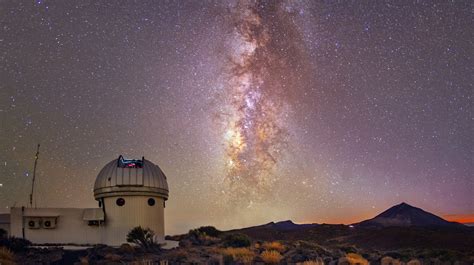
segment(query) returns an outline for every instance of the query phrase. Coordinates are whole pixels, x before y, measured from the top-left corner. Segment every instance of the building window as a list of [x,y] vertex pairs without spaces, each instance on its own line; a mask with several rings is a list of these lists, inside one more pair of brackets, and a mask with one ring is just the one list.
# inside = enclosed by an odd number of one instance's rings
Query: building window
[[123,206],[125,204],[125,200],[123,198],[119,198],[116,200],[116,204],[119,206]]
[[155,204],[155,199],[151,198],[149,198],[148,201],[148,205],[150,206],[154,206]]

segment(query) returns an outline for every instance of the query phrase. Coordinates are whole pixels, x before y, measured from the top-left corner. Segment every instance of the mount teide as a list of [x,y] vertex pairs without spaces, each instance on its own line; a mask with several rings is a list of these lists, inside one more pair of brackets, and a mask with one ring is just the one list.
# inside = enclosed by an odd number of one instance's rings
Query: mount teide
[[406,203],[402,203],[392,207],[373,218],[352,225],[359,227],[412,227],[410,226],[419,227],[439,227],[460,228],[465,226],[461,224],[454,222],[450,222],[443,219],[433,214],[416,207],[414,207]]

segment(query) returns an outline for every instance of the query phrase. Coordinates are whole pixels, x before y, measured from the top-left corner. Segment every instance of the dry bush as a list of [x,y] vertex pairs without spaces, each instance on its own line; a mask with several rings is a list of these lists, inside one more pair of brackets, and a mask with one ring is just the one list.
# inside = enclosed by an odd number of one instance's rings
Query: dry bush
[[421,261],[417,259],[412,259],[414,260],[410,260],[408,263],[407,261],[407,265],[422,265]]
[[403,263],[401,262],[400,261],[400,260],[392,258],[393,257],[386,256],[381,259],[381,265],[400,265]]
[[246,264],[250,264],[253,260],[255,256],[255,253],[248,248],[234,248],[230,247],[220,250],[221,254],[223,255],[225,260],[227,260],[231,259],[231,261],[244,263]]
[[361,255],[353,253],[349,253],[344,257],[340,258],[338,262],[339,265],[346,265],[344,264],[353,265],[367,265],[370,263],[365,259],[361,256]]
[[126,253],[134,253],[135,251],[134,247],[129,244],[125,243],[120,246],[120,251]]
[[218,255],[222,254],[223,249],[215,246],[211,246],[213,247],[209,247],[207,248],[207,252],[209,252],[211,254],[220,254]]
[[5,265],[13,265],[15,264],[14,259],[14,254],[10,250],[5,247],[0,247],[0,264]]
[[262,246],[265,250],[273,250],[277,251],[281,253],[284,252],[285,248],[285,246],[279,242],[275,241],[273,242],[264,242]]
[[296,265],[324,265],[324,261],[322,259],[318,259],[318,260],[311,261],[307,261],[301,262],[296,263]]
[[22,238],[12,237],[3,237],[5,238],[0,238],[0,247],[2,247],[2,246],[7,248],[14,253],[19,252],[25,251],[31,244],[31,242],[27,240]]
[[262,252],[260,256],[264,263],[269,264],[277,264],[281,261],[283,257],[278,251],[272,250],[266,250]]
[[238,233],[234,233],[232,234],[228,234],[228,235],[224,237],[223,241],[225,246],[228,247],[241,248],[246,247],[250,247],[251,245],[251,241],[250,237],[245,234]]

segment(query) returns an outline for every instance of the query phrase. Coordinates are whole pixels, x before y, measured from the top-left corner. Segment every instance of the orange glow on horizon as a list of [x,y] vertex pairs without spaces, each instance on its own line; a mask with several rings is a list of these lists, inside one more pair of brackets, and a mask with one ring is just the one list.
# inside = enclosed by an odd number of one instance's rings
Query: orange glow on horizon
[[441,216],[445,219],[449,221],[452,221],[462,223],[474,223],[474,213],[470,214],[454,214]]
[[[333,218],[323,219],[311,218],[307,220],[302,220],[295,223],[301,224],[316,223],[320,224],[324,223],[329,224],[345,224],[345,225],[357,223],[374,217],[378,214],[373,214],[367,213],[369,214],[361,214],[361,215],[344,218]],[[440,217],[448,221],[461,223],[465,224],[470,223],[474,223],[474,213],[470,214],[453,214],[443,215]]]

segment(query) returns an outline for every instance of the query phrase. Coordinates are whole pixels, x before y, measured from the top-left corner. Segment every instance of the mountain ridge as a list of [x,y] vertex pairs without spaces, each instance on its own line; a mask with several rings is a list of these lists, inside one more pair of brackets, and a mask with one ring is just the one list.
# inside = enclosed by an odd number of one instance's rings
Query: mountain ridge
[[393,206],[374,217],[351,225],[358,227],[413,227],[411,226],[420,227],[464,227],[464,225],[460,223],[448,221],[436,215],[417,207],[415,207],[404,202],[400,203],[400,204]]
[[[405,202],[393,206],[375,216],[375,217],[351,224],[349,226],[370,228],[391,227],[441,227],[458,228],[467,227],[466,225],[456,222],[448,221],[434,214],[417,207],[410,205]],[[240,229],[249,229],[260,228],[273,229],[281,231],[290,230],[311,228],[323,225],[340,225],[338,224],[327,224],[309,223],[299,224],[295,223],[291,220],[282,220],[284,221],[270,222],[265,224],[242,228]]]

